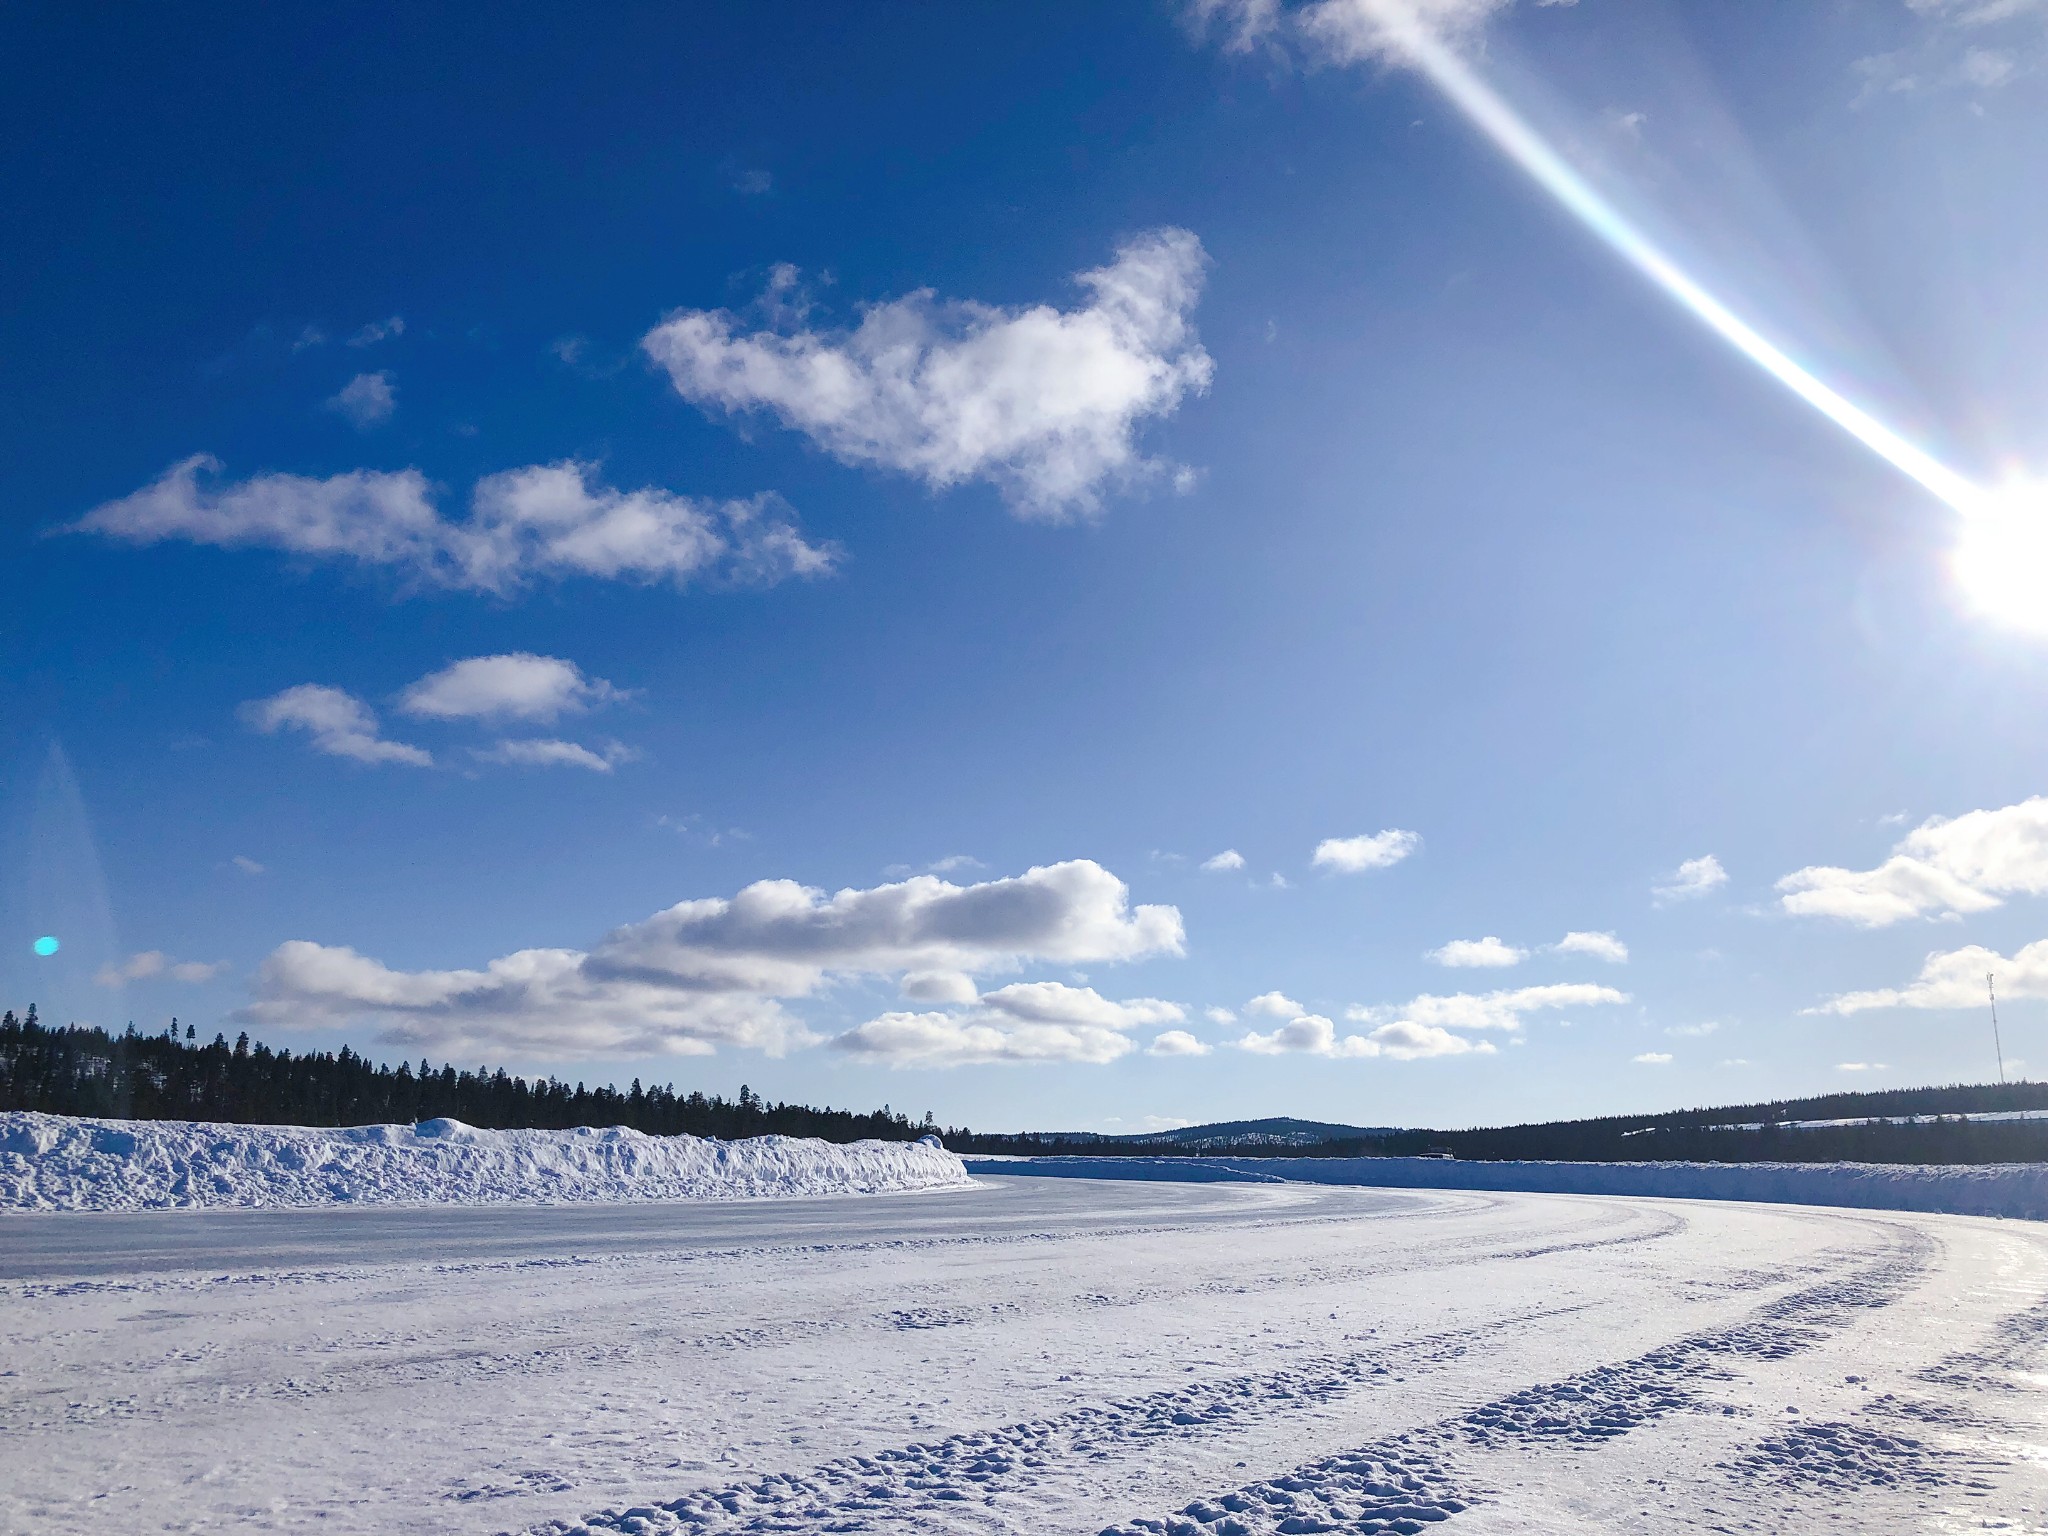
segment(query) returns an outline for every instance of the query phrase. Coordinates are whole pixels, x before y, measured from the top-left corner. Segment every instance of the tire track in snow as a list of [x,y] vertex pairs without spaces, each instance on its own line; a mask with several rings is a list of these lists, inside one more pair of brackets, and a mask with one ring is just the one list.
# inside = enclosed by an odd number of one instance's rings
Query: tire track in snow
[[[1643,1355],[1504,1396],[1451,1419],[1190,1504],[1172,1516],[1111,1525],[1101,1536],[1291,1536],[1309,1532],[1413,1533],[1461,1512],[1490,1492],[1457,1468],[1457,1453],[1511,1444],[1592,1447],[1675,1412],[1710,1409],[1692,1384],[1733,1377],[1728,1361],[1781,1359],[1811,1348],[1868,1311],[1894,1302],[1923,1272],[1935,1245],[1911,1229],[1890,1229],[1896,1251],[1841,1277],[1826,1279],[1765,1304],[1740,1323],[1691,1335]],[[1212,1382],[1027,1423],[835,1461],[804,1475],[770,1475],[748,1483],[532,1528],[532,1536],[768,1536],[772,1533],[929,1530],[946,1507],[1022,1491],[1056,1463],[1125,1457],[1162,1438],[1222,1430],[1281,1406],[1325,1404],[1376,1377],[1445,1364],[1509,1319],[1315,1367]]]

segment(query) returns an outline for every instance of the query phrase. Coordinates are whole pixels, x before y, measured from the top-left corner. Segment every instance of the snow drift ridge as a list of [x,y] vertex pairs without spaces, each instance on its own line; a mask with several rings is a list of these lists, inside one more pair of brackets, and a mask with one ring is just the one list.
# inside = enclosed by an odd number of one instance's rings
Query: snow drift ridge
[[730,1142],[686,1136],[654,1137],[626,1128],[491,1131],[450,1120],[341,1129],[77,1118],[30,1112],[0,1112],[0,1211],[313,1206],[356,1204],[472,1204],[725,1199],[904,1192],[971,1185],[961,1161],[931,1138],[913,1144],[870,1140],[844,1145],[775,1135]]

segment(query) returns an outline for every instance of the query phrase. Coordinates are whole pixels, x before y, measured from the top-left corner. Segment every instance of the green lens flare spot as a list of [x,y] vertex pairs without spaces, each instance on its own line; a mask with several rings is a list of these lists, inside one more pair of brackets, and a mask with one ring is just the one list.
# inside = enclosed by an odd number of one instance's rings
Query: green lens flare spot
[[33,950],[38,956],[47,958],[57,953],[61,946],[57,937],[45,935],[36,939],[33,944]]

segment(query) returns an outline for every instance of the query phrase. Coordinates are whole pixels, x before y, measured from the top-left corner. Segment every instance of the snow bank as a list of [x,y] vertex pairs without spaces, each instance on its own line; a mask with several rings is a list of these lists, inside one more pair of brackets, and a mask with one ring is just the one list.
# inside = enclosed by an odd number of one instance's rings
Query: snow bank
[[1591,1194],[1746,1201],[2048,1219],[2048,1164],[1906,1165],[1854,1163],[1524,1162],[1468,1162],[1423,1158],[1204,1158],[1055,1156],[1001,1161],[967,1158],[966,1170],[991,1174],[1184,1181],[1274,1181],[1405,1188]]
[[655,1138],[627,1128],[489,1131],[451,1120],[337,1129],[77,1118],[25,1112],[0,1113],[0,1210],[126,1210],[163,1208],[701,1200],[904,1192],[971,1185],[962,1163],[931,1138],[915,1143],[865,1141],[847,1145],[777,1135],[730,1142],[684,1136]]

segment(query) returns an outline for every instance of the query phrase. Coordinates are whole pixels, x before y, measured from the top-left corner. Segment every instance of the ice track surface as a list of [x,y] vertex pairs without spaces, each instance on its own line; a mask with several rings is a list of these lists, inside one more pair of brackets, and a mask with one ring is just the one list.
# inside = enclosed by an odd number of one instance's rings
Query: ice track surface
[[0,1218],[0,1522],[6,1531],[915,1532],[1238,1536],[1304,1532],[1859,1531],[2048,1530],[2048,1227],[1983,1219],[1647,1199],[1264,1185],[989,1179],[972,1191],[760,1204],[19,1215]]

